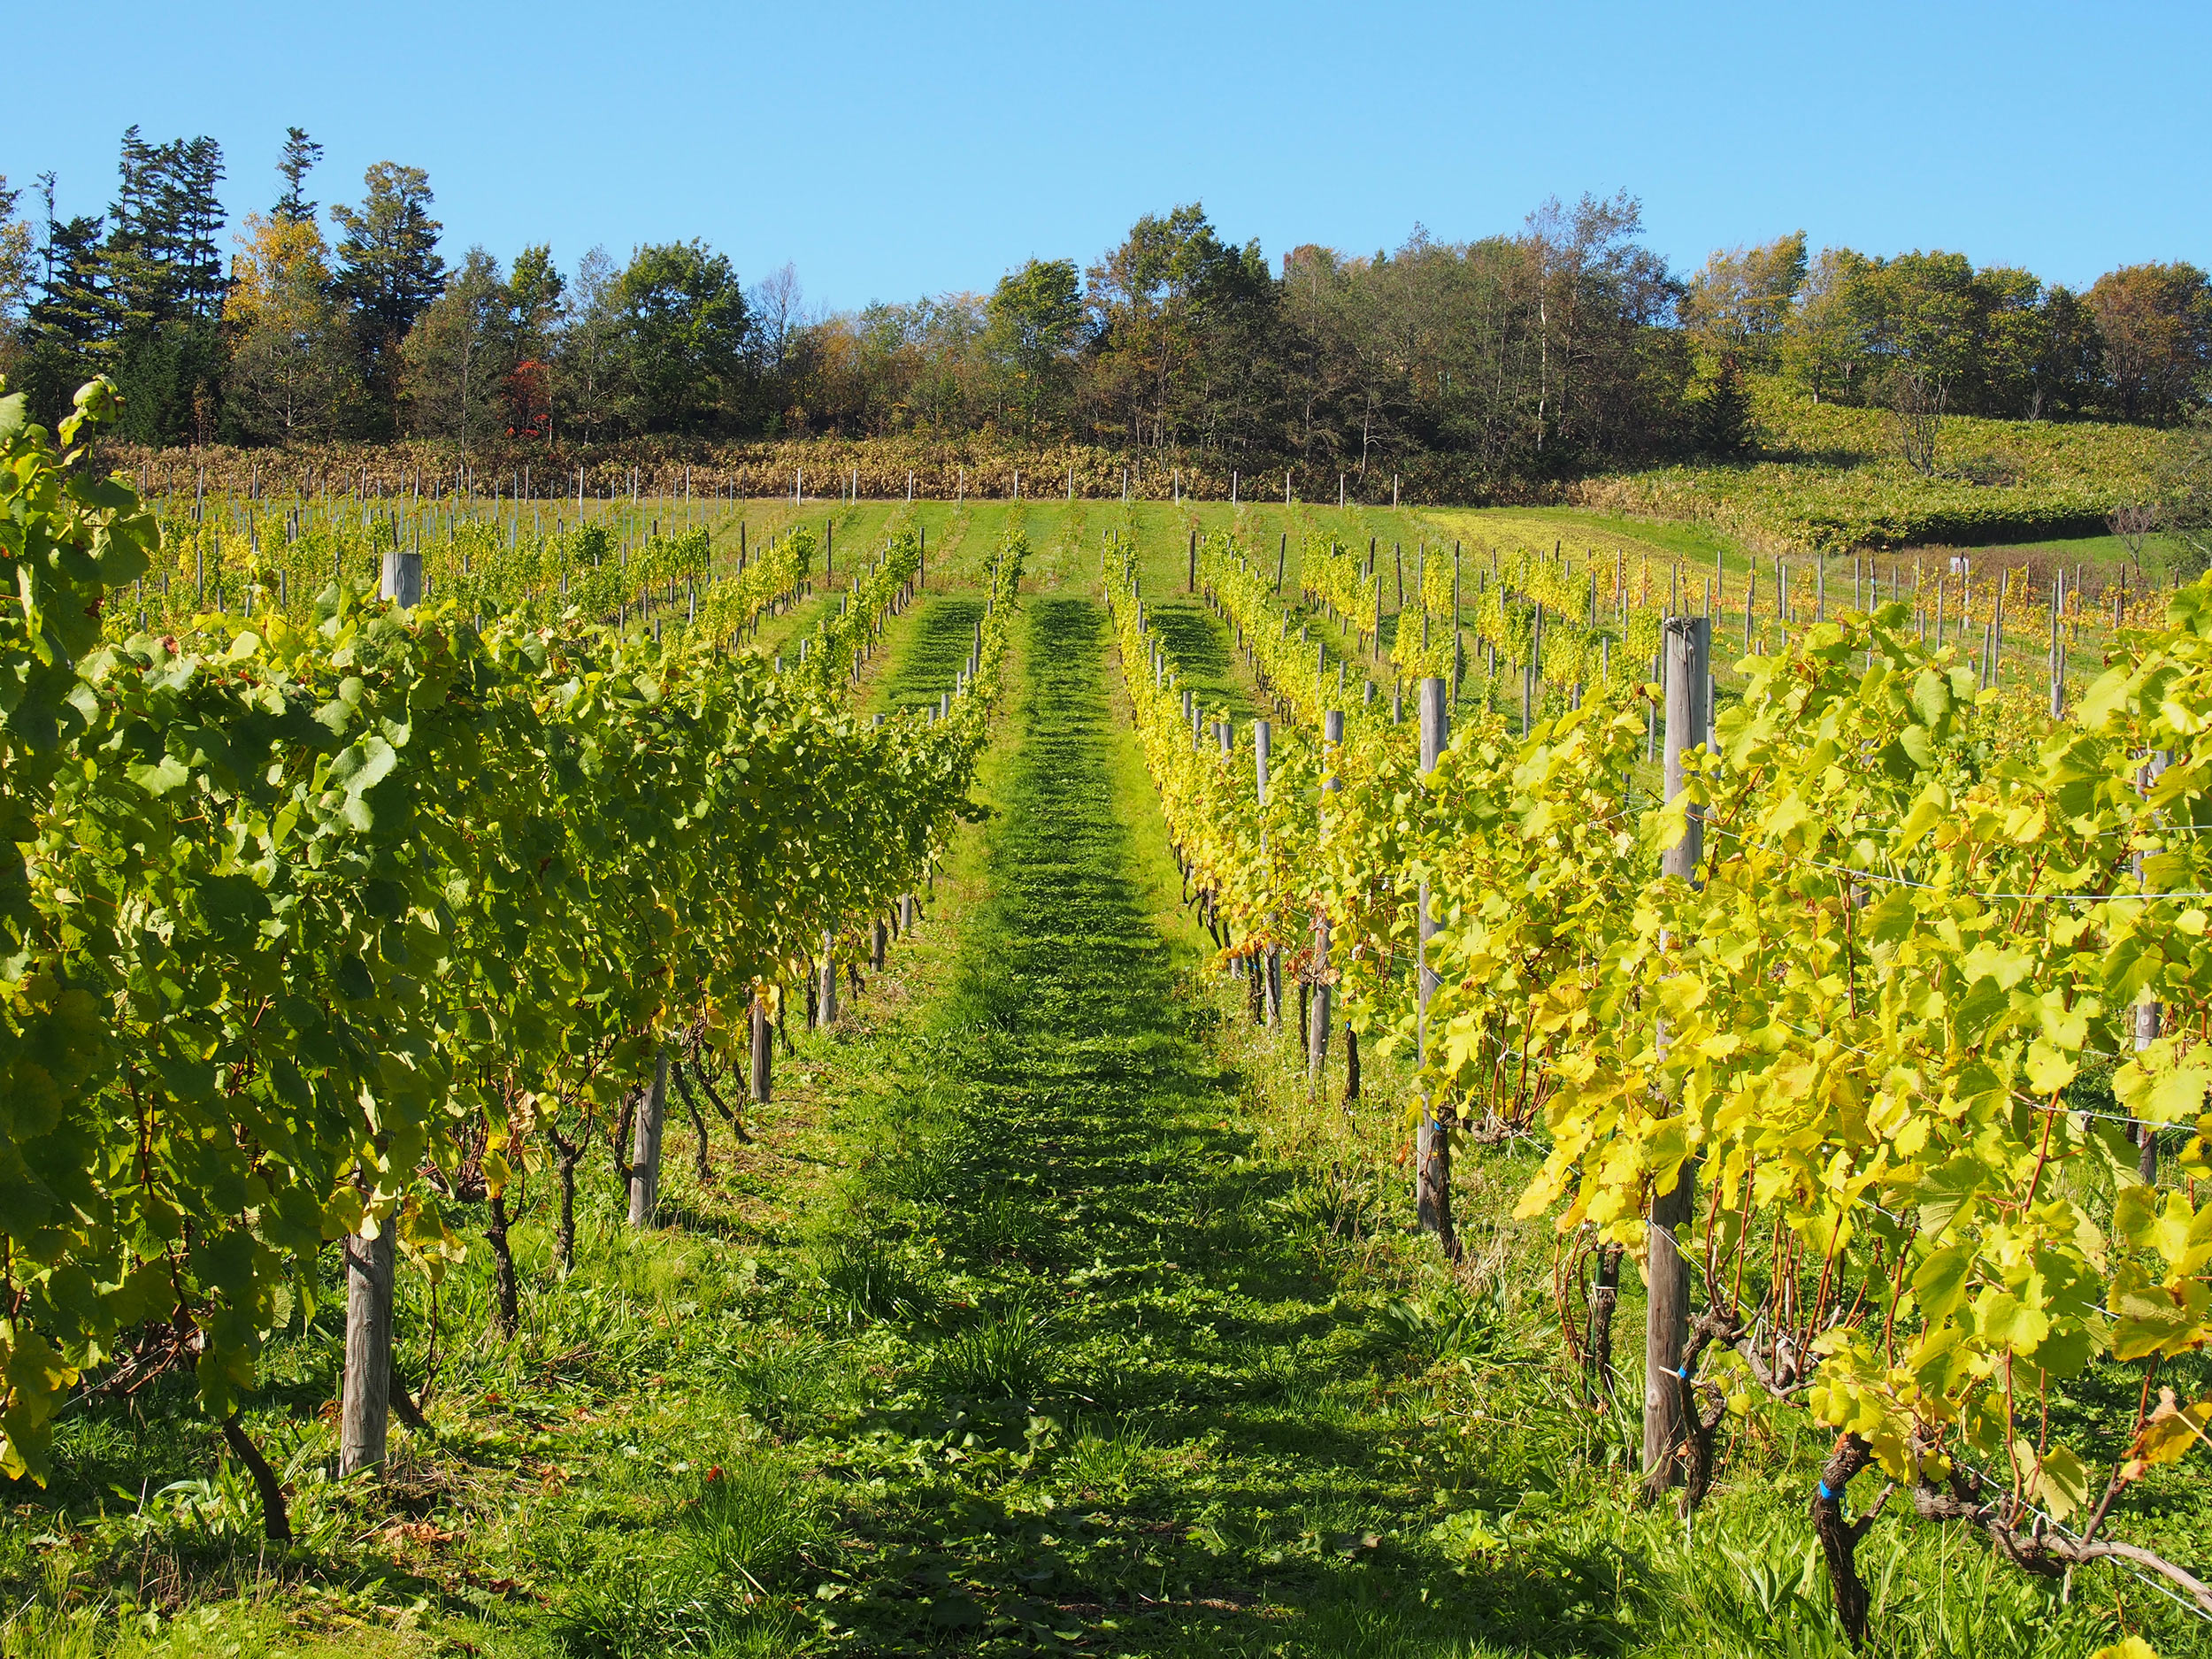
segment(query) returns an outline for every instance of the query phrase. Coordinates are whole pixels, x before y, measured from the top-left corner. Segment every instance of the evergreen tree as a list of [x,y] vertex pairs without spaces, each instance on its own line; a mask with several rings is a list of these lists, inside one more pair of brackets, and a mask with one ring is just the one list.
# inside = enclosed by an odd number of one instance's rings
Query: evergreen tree
[[107,217],[108,231],[98,257],[97,292],[101,324],[92,353],[118,382],[125,400],[118,434],[151,442],[212,435],[225,356],[218,327],[227,284],[218,242],[225,216],[216,191],[225,173],[219,145],[207,135],[150,144],[134,125],[123,134],[118,194]]
[[338,295],[349,309],[365,381],[376,411],[376,425],[388,431],[395,425],[401,369],[400,349],[414,322],[442,291],[446,269],[435,248],[442,226],[428,214],[434,197],[425,171],[382,161],[371,166],[364,176],[368,193],[360,207],[334,206],[332,217],[346,234],[338,247]]
[[1723,459],[1739,458],[1752,448],[1754,433],[1751,402],[1732,357],[1724,355],[1708,359],[1694,377],[1690,391],[1692,442],[1698,453]]
[[290,127],[277,170],[286,181],[286,189],[275,204],[271,217],[278,223],[304,223],[313,219],[318,204],[303,196],[304,179],[324,153],[322,145],[311,140],[304,128]]
[[55,216],[55,175],[50,172],[38,176],[37,182],[44,211],[36,296],[28,305],[21,335],[25,350],[19,379],[11,384],[27,394],[34,411],[50,424],[68,411],[75,389],[97,371],[91,353],[104,325],[100,283],[102,218],[80,215],[63,221]]
[[206,136],[154,144],[145,142],[134,125],[123,134],[118,196],[108,214],[108,234],[102,255],[102,280],[110,340],[120,343],[135,334],[176,321],[211,322],[219,317],[227,285],[218,242],[226,219],[216,192],[225,173],[219,143]]
[[227,219],[217,193],[225,174],[220,147],[212,138],[203,135],[175,143],[163,181],[163,219],[173,293],[183,314],[197,322],[212,322],[220,317],[227,288],[220,241]]

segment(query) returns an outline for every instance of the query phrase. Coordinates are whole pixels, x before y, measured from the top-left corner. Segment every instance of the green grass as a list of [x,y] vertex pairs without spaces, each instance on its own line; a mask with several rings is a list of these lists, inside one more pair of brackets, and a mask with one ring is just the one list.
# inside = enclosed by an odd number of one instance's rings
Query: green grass
[[1567,493],[1578,505],[1640,518],[1701,523],[1763,552],[1848,554],[1855,549],[1952,546],[2000,547],[2024,542],[2094,539],[2112,508],[2155,497],[2157,476],[2177,442],[2174,434],[2146,427],[2081,421],[2021,421],[1951,417],[1943,423],[1932,473],[1924,474],[1902,462],[1883,411],[1815,403],[1776,380],[1755,381],[1755,454],[1736,464],[1679,465],[1579,480]]
[[[172,1383],[64,1420],[55,1485],[0,1525],[5,1653],[514,1655],[1083,1653],[1135,1655],[1840,1655],[1803,1509],[1824,1445],[1790,1417],[1749,1417],[1724,1435],[1722,1484],[1694,1527],[1632,1507],[1632,1426],[1624,1409],[1590,1409],[1558,1352],[1548,1230],[1509,1219],[1527,1157],[1471,1153],[1457,1183],[1469,1260],[1455,1272],[1411,1227],[1402,1155],[1403,1071],[1370,1056],[1367,1100],[1348,1111],[1208,969],[1118,696],[1104,612],[1084,593],[1104,514],[1030,511],[1038,576],[1001,733],[923,924],[839,1028],[798,1040],[751,1146],[717,1145],[710,1184],[693,1179],[687,1133],[672,1137],[666,1227],[632,1234],[604,1161],[588,1166],[580,1264],[565,1281],[552,1271],[541,1179],[521,1201],[522,1332],[491,1339],[481,1265],[472,1258],[431,1295],[413,1271],[399,1314],[408,1375],[434,1374],[432,1440],[399,1431],[382,1484],[328,1478],[337,1327],[333,1296],[278,1343],[255,1432],[290,1469],[299,1550],[267,1555],[251,1491]],[[1883,1654],[2085,1655],[2127,1620],[2172,1655],[2208,1651],[2192,1623],[2108,1570],[2080,1575],[2070,1606],[1970,1543],[1892,1517],[1864,1546]],[[904,618],[878,697],[931,684],[964,636],[957,586]],[[2202,1499],[2169,1486],[2121,1524],[2200,1561],[2208,1540]],[[1003,524],[997,508],[975,514],[964,568]],[[1619,1316],[1624,1352],[1642,1313],[1632,1285]]]

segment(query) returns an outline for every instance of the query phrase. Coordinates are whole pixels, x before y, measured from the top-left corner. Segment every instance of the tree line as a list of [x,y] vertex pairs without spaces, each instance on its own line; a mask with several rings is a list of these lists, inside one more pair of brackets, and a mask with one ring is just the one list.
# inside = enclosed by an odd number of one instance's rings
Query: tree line
[[790,266],[745,285],[729,258],[698,240],[639,246],[624,263],[595,248],[565,272],[542,243],[503,262],[479,246],[449,262],[427,175],[391,161],[367,169],[361,201],[322,208],[306,192],[321,146],[289,128],[271,207],[242,216],[225,271],[222,151],[206,136],[155,142],[125,133],[116,198],[105,214],[57,218],[51,173],[36,180],[42,222],[19,216],[23,193],[0,179],[0,368],[50,416],[92,372],[111,375],[126,395],[122,435],[145,442],[286,442],[414,435],[458,444],[594,444],[651,434],[700,439],[994,434],[1358,477],[1424,456],[1455,457],[1463,476],[1552,479],[1621,463],[1742,453],[1751,445],[1748,378],[1776,374],[1815,397],[1890,408],[1905,457],[1931,471],[1945,413],[2177,423],[2212,396],[2212,280],[2183,262],[2116,268],[2083,291],[1940,250],[1879,257],[1833,247],[1811,255],[1803,232],[1716,253],[1695,273],[1677,273],[1645,243],[1640,204],[1630,195],[1542,204],[1517,232],[1450,243],[1417,227],[1401,247],[1363,257],[1305,243],[1269,263],[1256,241],[1227,241],[1196,204],[1144,217],[1094,262],[1033,258],[992,288],[827,313],[811,310]]

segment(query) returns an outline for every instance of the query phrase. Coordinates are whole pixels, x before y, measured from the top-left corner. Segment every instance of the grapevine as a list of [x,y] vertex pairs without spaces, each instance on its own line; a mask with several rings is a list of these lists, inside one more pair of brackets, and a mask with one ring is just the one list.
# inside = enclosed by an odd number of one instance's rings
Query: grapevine
[[[997,556],[977,669],[946,721],[907,712],[874,726],[838,706],[832,684],[726,648],[761,599],[805,576],[802,541],[699,629],[660,641],[584,613],[465,590],[402,612],[334,578],[302,619],[271,595],[248,615],[201,614],[188,641],[150,633],[102,639],[104,602],[150,567],[158,533],[127,484],[89,477],[80,449],[56,450],[16,396],[0,400],[14,602],[0,609],[7,685],[4,801],[19,859],[6,885],[0,1048],[12,1105],[0,1149],[12,1317],[0,1334],[0,1463],[13,1475],[43,1472],[54,1413],[69,1387],[154,1322],[183,1337],[204,1408],[225,1419],[251,1389],[281,1289],[311,1294],[317,1252],[338,1236],[390,1229],[432,1262],[459,1249],[442,1211],[465,1164],[496,1194],[543,1118],[619,1097],[672,1040],[733,1043],[737,1015],[791,974],[814,941],[913,890],[960,813],[987,724],[1025,549],[1017,535]],[[855,641],[905,583],[910,549],[897,541],[856,588],[832,641]],[[96,381],[59,434],[66,446],[113,403]],[[639,561],[653,581],[697,552],[680,540]]]
[[[1650,612],[1562,620],[1545,676],[1584,688],[1521,736],[1478,710],[1430,774],[1417,777],[1408,729],[1348,710],[1341,745],[1275,734],[1277,787],[1263,808],[1241,769],[1194,737],[1146,633],[1131,550],[1110,552],[1106,577],[1138,730],[1183,867],[1254,946],[1300,936],[1284,918],[1321,918],[1354,1020],[1407,1042],[1417,1020],[1410,963],[1416,887],[1427,882],[1440,916],[1418,1089],[1468,1141],[1532,1136],[1547,1151],[1518,1212],[1643,1263],[1655,1194],[1695,1192],[1682,1240],[1699,1296],[1679,1379],[1686,1438],[1661,1471],[1694,1504],[1710,1479],[1715,1429],[1752,1410],[1800,1411],[1839,1437],[1812,1508],[1847,1627],[1865,1615],[1840,1495],[1853,1475],[1876,1469],[1923,1518],[1977,1526],[2031,1571],[2117,1558],[2159,1574],[2210,1612],[2212,1597],[2186,1571],[2103,1533],[2125,1488],[2202,1440],[2212,1404],[2158,1391],[2158,1365],[2212,1339],[2212,1232],[2193,1189],[2212,1170],[2201,1028],[2212,979],[2202,826],[2212,787],[2212,586],[2177,593],[2162,626],[2120,634],[2108,670],[2063,718],[2035,720],[1988,688],[1958,648],[1916,639],[1908,605],[1846,611],[1737,665],[1743,687],[1676,799],[1634,810],[1624,788],[1648,741]],[[1333,698],[1252,563],[1226,542],[1202,543],[1199,572],[1280,710],[1310,732]],[[1522,618],[1575,601],[1525,569],[1477,611],[1477,635],[1527,656]],[[2094,1431],[2052,1415],[2054,1389],[2094,1367],[2126,1373],[2133,1417]],[[1706,839],[1694,881],[1658,874],[1694,808]],[[2118,1115],[2082,1109],[2072,1091],[2085,1067],[2110,1059]],[[1324,568],[1319,596],[1356,618],[1369,590],[1344,580],[1348,557]],[[1437,657],[1401,623],[1397,659],[1409,672],[1449,672]],[[2162,1131],[2183,1187],[2159,1184],[2146,1145]],[[1421,596],[1450,615],[1450,568],[1434,560]],[[1591,674],[1591,640],[1626,640],[1612,674]],[[1312,790],[1325,771],[1335,783],[1322,825]]]

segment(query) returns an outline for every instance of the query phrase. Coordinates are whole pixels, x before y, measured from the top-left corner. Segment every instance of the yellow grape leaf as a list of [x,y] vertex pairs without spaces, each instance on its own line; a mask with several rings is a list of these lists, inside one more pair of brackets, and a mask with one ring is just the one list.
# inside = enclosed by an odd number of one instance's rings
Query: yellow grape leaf
[[2158,1406],[2154,1409],[2131,1450],[2124,1473],[2129,1479],[2139,1479],[2152,1466],[2177,1461],[2206,1438],[2206,1425],[2212,1420],[2212,1399],[2200,1401],[2184,1409],[2170,1388],[2162,1388]]
[[2062,1443],[2050,1447],[2039,1457],[2031,1440],[2020,1436],[2013,1444],[2017,1465],[2024,1471],[2028,1494],[2059,1522],[2081,1506],[2086,1497],[2091,1476],[2078,1457]]
[[1910,850],[1928,831],[1941,821],[1949,810],[1949,803],[1940,791],[1932,788],[1923,793],[1898,830],[1895,847],[1900,853]]
[[6,1394],[4,1409],[0,1409],[0,1471],[15,1479],[28,1474],[43,1485],[48,1464],[47,1451],[52,1435],[48,1424],[62,1402],[63,1391],[76,1381],[79,1374],[41,1334],[20,1331],[7,1343],[4,1368]]
[[2029,1047],[2025,1072],[2031,1087],[2040,1095],[2055,1094],[2074,1079],[2078,1068],[2072,1058],[2038,1038]]
[[2202,1110],[2208,1088],[2212,1088],[2212,1066],[2195,1064],[2178,1067],[2160,1078],[2145,1100],[2137,1102],[2137,1115],[2159,1124],[2182,1123],[2192,1120]]
[[2132,1117],[2162,1125],[2192,1121],[2203,1110],[2208,1088],[2212,1088],[2212,1065],[2195,1064],[2180,1065],[2162,1072],[2149,1070],[2140,1062],[2131,1061],[2116,1069],[2112,1083],[2116,1096]]
[[1964,1300],[1975,1250],[1971,1245],[1959,1244],[1936,1250],[1924,1258],[1913,1276],[1913,1287],[1923,1311],[1931,1324],[1939,1323],[1958,1309]]
[[2001,1345],[2016,1353],[2026,1354],[2037,1348],[2050,1333],[2049,1319],[2039,1306],[2009,1292],[1998,1292],[1983,1295],[1975,1304],[1976,1321],[1978,1332],[1989,1343]]
[[2091,1655],[2089,1659],[2160,1659],[2155,1650],[2139,1637],[2130,1635],[2116,1642],[2101,1648]]
[[2114,1291],[2116,1321],[2111,1350],[2116,1359],[2129,1361],[2156,1354],[2172,1356],[2201,1346],[2206,1336],[2203,1325],[2207,1298],[2202,1286],[2192,1285],[2179,1291],[2154,1286]]
[[2151,1186],[2136,1185],[2121,1188],[2115,1196],[2114,1229],[2127,1245],[2138,1249],[2149,1248],[2158,1217],[2158,1190]]

